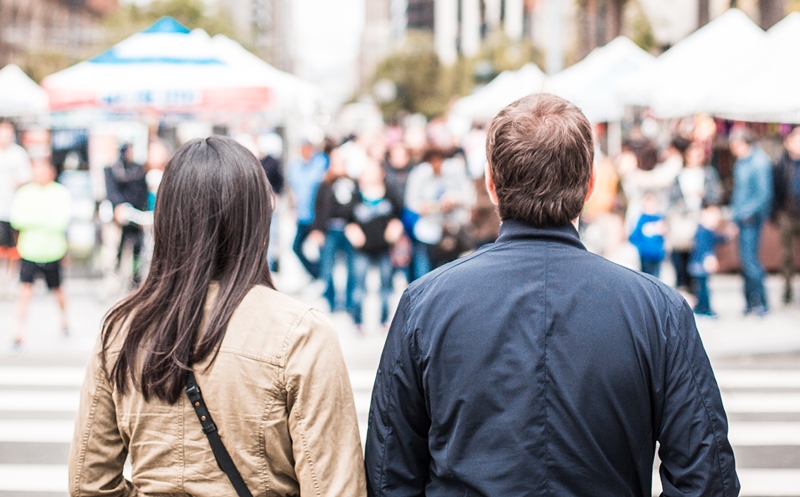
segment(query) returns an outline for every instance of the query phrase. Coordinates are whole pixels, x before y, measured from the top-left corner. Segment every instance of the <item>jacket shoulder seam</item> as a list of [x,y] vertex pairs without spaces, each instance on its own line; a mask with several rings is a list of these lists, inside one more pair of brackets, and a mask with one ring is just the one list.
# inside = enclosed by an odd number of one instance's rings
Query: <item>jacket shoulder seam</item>
[[[722,489],[725,496],[729,495],[726,486],[724,475],[724,465],[720,455],[721,453],[720,442],[718,438],[718,430],[713,418],[710,414],[710,410],[707,401],[706,396],[703,394],[698,381],[694,363],[689,360],[689,356],[683,334],[674,332],[678,330],[673,330],[672,334],[677,338],[682,352],[691,372],[692,382],[696,392],[701,401],[705,415],[710,425],[713,438],[717,465],[719,469]],[[670,309],[671,319],[675,323],[676,310],[674,306]]]

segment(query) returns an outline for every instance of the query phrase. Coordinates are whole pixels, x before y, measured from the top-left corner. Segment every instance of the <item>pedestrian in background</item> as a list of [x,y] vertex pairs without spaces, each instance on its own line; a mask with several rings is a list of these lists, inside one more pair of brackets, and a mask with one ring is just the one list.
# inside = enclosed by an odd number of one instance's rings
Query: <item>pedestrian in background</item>
[[121,235],[117,255],[117,269],[128,270],[121,268],[124,250],[130,245],[132,253],[132,283],[135,288],[141,282],[140,259],[144,245],[144,234],[143,227],[131,220],[136,216],[131,216],[132,210],[147,211],[148,207],[149,190],[146,179],[146,171],[144,166],[134,161],[132,144],[126,143],[119,147],[119,158],[113,165],[104,169],[106,191],[107,197],[114,209],[114,218],[121,227]]
[[16,248],[15,234],[10,223],[10,215],[14,194],[17,188],[31,180],[32,173],[30,159],[24,148],[15,143],[16,134],[13,124],[7,121],[0,121],[0,261],[5,261],[6,268],[0,267],[0,296],[10,289],[5,288],[7,281],[10,283],[15,264],[19,257]]
[[764,223],[770,216],[773,199],[772,165],[768,156],[756,143],[754,134],[749,129],[739,129],[732,132],[729,138],[730,150],[736,158],[733,173],[733,182],[732,203],[733,217],[738,227],[740,257],[744,281],[745,315],[752,313],[758,316],[765,316],[769,311],[767,297],[764,282],[766,274],[758,255],[761,229]]
[[707,161],[703,144],[693,143],[686,149],[684,166],[680,171],[669,193],[669,207],[667,213],[667,232],[666,243],[671,252],[671,259],[676,275],[676,288],[693,291],[691,276],[688,271],[688,265],[703,205],[719,205],[722,200],[722,189],[718,173]]
[[640,261],[640,271],[658,278],[660,277],[660,267],[665,257],[665,243],[666,225],[664,216],[659,210],[659,200],[654,192],[645,192],[642,202],[642,211],[628,240],[638,249]]
[[296,233],[292,248],[294,253],[310,276],[315,280],[319,275],[319,262],[310,260],[304,253],[303,248],[305,242],[312,229],[312,223],[314,219],[314,204],[318,188],[328,167],[329,159],[325,152],[315,152],[313,144],[307,140],[302,143],[300,148],[301,156],[289,162],[287,169],[287,177],[289,186],[291,190],[296,216]]
[[695,233],[693,246],[690,256],[688,270],[694,282],[694,292],[697,300],[694,310],[695,316],[714,318],[718,316],[711,308],[711,296],[708,281],[711,275],[719,271],[719,264],[715,251],[717,246],[726,241],[726,237],[720,232],[722,220],[720,207],[714,204],[704,205],[701,212],[700,221]]
[[389,249],[399,240],[403,233],[403,226],[400,220],[402,202],[399,192],[392,190],[386,183],[385,172],[380,163],[370,157],[366,162],[358,181],[358,189],[356,200],[352,205],[349,222],[345,229],[346,236],[354,248],[353,272],[354,286],[352,316],[358,332],[362,331],[364,315],[363,304],[366,293],[366,279],[369,268],[374,267],[378,270],[380,277],[380,321],[387,330],[389,323],[389,300],[393,292],[392,277],[394,273]]
[[270,133],[259,137],[258,146],[260,154],[260,161],[272,189],[275,205],[271,221],[270,244],[268,252],[268,258],[271,272],[278,272],[280,268],[280,244],[279,240],[280,236],[280,199],[283,194],[286,180],[282,161],[283,143],[279,135],[275,133]]
[[[413,268],[412,280],[419,278],[433,269],[449,261],[442,257],[444,250],[440,250],[444,241],[453,241],[457,244],[461,231],[470,221],[470,209],[474,202],[475,196],[472,182],[467,174],[463,160],[448,157],[448,153],[440,148],[432,147],[426,153],[422,163],[416,166],[410,175],[406,189],[405,204],[407,208],[418,216],[413,227],[414,243],[412,264]],[[445,247],[450,252],[457,247]]]
[[[69,460],[69,493],[74,496],[119,495],[201,495],[205,496],[254,495],[342,497],[365,495],[364,467],[352,389],[333,324],[319,312],[274,290],[266,257],[273,204],[272,193],[260,163],[250,151],[230,139],[214,136],[189,142],[178,150],[165,169],[155,212],[155,247],[152,267],[141,287],[109,311],[86,372]],[[131,480],[122,475],[129,455]]]
[[489,123],[487,187],[503,219],[499,240],[414,282],[404,293],[387,337],[372,396],[366,447],[368,490],[371,497],[409,495],[434,497],[460,495],[651,496],[653,463],[657,442],[661,464],[659,472],[664,495],[737,496],[739,488],[733,452],[727,437],[727,421],[720,393],[688,303],[673,288],[589,253],[580,242],[576,224],[586,199],[591,195],[593,151],[591,125],[576,106],[558,97],[540,94],[526,97],[506,107]]
[[782,264],[784,283],[783,303],[789,304],[793,300],[792,283],[792,278],[795,272],[793,256],[794,252],[794,241],[800,238],[800,125],[796,125],[784,139],[784,153],[776,164],[773,175],[775,195],[774,212],[779,218],[783,256]]
[[33,181],[19,188],[14,196],[11,212],[11,224],[19,233],[18,251],[21,258],[20,271],[21,286],[17,306],[17,326],[13,345],[17,349],[22,348],[25,338],[25,329],[28,309],[33,293],[33,284],[37,276],[43,277],[49,289],[56,298],[61,312],[61,331],[66,337],[69,333],[66,297],[62,288],[62,272],[61,261],[67,252],[67,241],[66,232],[70,221],[71,201],[69,191],[63,186],[55,182],[56,171],[47,157],[33,161]]
[[[316,194],[314,219],[309,237],[320,249],[319,271],[318,278],[325,286],[324,295],[328,303],[330,312],[334,312],[341,308],[353,313],[353,293],[355,289],[355,282],[353,268],[353,248],[345,235],[345,229],[358,195],[356,182],[347,175],[347,166],[339,148],[335,148],[329,154],[330,164]],[[337,291],[334,275],[337,258],[343,259],[347,274],[344,292]]]

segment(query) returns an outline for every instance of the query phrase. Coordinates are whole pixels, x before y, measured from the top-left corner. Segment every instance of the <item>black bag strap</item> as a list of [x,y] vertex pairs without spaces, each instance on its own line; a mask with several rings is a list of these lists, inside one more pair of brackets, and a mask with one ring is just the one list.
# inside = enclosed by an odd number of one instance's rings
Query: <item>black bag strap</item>
[[189,370],[186,380],[186,393],[194,409],[201,424],[203,431],[207,437],[219,468],[226,474],[237,493],[239,497],[252,497],[251,493],[247,487],[239,472],[225,447],[203,399],[202,394],[197,384],[195,376],[193,372]]

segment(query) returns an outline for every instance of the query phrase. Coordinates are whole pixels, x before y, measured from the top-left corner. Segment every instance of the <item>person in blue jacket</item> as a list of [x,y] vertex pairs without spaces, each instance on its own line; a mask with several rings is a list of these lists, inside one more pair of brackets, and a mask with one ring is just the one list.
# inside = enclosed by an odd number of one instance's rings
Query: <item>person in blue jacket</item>
[[383,351],[373,391],[365,453],[369,496],[382,496],[642,496],[652,496],[653,461],[658,442],[663,495],[736,497],[740,487],[727,431],[727,420],[714,374],[698,333],[692,309],[677,291],[648,275],[626,269],[585,250],[575,225],[594,184],[592,126],[576,106],[554,95],[536,94],[511,103],[490,122],[487,135],[487,189],[503,220],[498,241],[437,269],[412,283],[402,296]]
[[733,131],[729,138],[730,150],[737,159],[734,165],[733,176],[732,208],[735,221],[739,230],[739,244],[741,265],[744,281],[745,315],[752,313],[759,316],[767,315],[769,308],[764,283],[766,273],[758,255],[761,227],[771,214],[773,194],[772,165],[769,157],[755,142],[755,136],[748,128]]
[[665,244],[666,222],[663,214],[658,211],[659,198],[652,192],[646,192],[642,204],[643,210],[634,229],[629,237],[629,241],[637,248],[640,256],[640,270],[657,278],[660,276],[660,267],[666,255]]
[[709,277],[719,270],[719,263],[716,254],[716,247],[727,239],[725,235],[720,232],[720,227],[722,220],[720,206],[713,204],[703,206],[698,227],[695,233],[693,247],[690,254],[688,265],[688,270],[693,282],[695,295],[697,300],[694,310],[696,316],[703,317],[716,318],[717,314],[712,310],[710,290],[708,284]]

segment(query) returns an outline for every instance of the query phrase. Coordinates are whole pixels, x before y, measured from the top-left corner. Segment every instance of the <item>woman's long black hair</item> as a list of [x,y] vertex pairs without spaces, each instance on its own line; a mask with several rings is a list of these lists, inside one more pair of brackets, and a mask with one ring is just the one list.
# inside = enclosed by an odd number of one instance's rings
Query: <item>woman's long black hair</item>
[[[180,148],[167,164],[157,197],[154,225],[154,252],[149,274],[141,287],[114,307],[105,318],[102,330],[102,363],[107,375],[123,396],[129,391],[129,382],[148,400],[154,396],[173,405],[183,392],[185,378],[192,365],[213,354],[215,359],[231,316],[253,285],[273,286],[266,258],[272,211],[272,192],[260,163],[252,153],[231,139],[217,136],[190,141]],[[108,369],[108,347],[118,332],[125,333],[121,349],[112,369]],[[203,321],[208,289],[212,281],[218,282],[218,292],[209,313]]]

